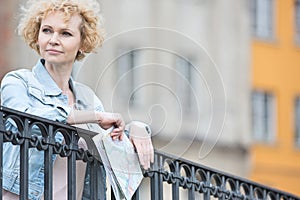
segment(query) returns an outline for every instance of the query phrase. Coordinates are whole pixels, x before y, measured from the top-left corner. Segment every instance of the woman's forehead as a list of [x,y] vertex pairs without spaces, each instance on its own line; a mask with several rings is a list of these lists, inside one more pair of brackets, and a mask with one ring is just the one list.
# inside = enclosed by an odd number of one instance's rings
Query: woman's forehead
[[66,16],[64,12],[58,11],[54,11],[45,16],[43,20],[42,19],[42,24],[53,25],[58,25],[63,28],[75,28],[79,27],[82,21],[82,17],[78,14],[74,14],[69,16]]

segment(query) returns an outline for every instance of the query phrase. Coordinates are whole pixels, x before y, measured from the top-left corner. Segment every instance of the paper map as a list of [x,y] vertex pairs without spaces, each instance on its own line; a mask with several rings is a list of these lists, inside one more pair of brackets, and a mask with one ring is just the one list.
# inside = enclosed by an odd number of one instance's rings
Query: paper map
[[109,134],[105,133],[103,137],[99,134],[94,137],[93,138],[105,168],[107,174],[113,189],[116,199],[124,199],[130,200],[132,196],[136,190],[139,186],[143,178],[142,170],[141,170],[137,154],[135,153],[134,148],[132,144],[128,138],[124,134],[123,140],[112,140]]

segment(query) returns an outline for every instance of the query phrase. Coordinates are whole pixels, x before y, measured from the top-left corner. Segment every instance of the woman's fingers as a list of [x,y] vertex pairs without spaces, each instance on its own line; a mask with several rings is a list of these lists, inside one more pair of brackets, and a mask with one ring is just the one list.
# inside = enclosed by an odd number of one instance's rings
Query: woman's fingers
[[116,139],[122,140],[123,138],[123,130],[119,128],[114,128],[112,132],[110,133],[110,137],[111,136],[113,140],[118,140]]
[[150,168],[150,164],[154,161],[154,151],[151,139],[151,136],[146,128],[148,126],[147,125],[141,122],[132,122],[130,125],[130,138],[132,142],[136,149],[140,162],[144,169],[146,169]]
[[150,164],[153,163],[154,157],[153,145],[152,144],[151,139],[150,137],[146,138],[136,137],[132,137],[131,139],[137,151],[137,152],[140,162],[144,169],[146,169],[150,168]]
[[99,113],[99,118],[98,122],[101,127],[105,129],[107,129],[113,126],[114,128],[110,134],[111,136],[114,140],[118,139],[122,140],[123,138],[123,132],[125,127],[125,123],[122,117],[119,113],[115,113],[103,112],[101,113]]

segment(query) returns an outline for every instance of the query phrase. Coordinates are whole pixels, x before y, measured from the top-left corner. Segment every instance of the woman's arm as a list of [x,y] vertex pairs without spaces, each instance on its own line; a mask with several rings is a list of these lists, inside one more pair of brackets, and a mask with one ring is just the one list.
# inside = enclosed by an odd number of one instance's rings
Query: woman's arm
[[115,127],[110,134],[113,140],[118,139],[122,140],[123,138],[123,132],[125,127],[125,123],[120,114],[118,113],[101,112],[97,111],[87,111],[72,109],[67,119],[67,123],[72,124],[96,123],[98,123],[103,129],[107,129],[111,127]]
[[[6,107],[11,108],[16,110],[34,115],[52,120],[71,124],[90,123],[98,123],[104,130],[113,126],[115,127],[111,133],[112,139],[122,139],[124,130],[125,124],[120,114],[116,113],[111,113],[96,111],[84,111],[72,109],[70,106],[61,104],[57,105],[55,101],[51,101],[43,102],[43,96],[42,91],[38,88],[29,86],[23,76],[17,75],[14,73],[8,73],[3,79],[1,85],[1,104]],[[44,103],[44,106],[40,106],[32,105],[32,101],[31,98],[35,98]],[[30,73],[28,72],[22,72],[25,73]]]

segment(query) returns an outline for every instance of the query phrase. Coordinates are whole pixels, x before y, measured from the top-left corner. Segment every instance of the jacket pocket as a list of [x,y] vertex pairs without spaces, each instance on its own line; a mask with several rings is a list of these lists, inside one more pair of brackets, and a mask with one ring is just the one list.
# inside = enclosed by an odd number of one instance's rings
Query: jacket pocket
[[35,99],[39,101],[41,103],[45,105],[54,105],[53,100],[51,100],[51,97],[49,97],[45,96],[44,91],[41,89],[36,87],[30,86],[28,86],[28,91],[31,96]]

